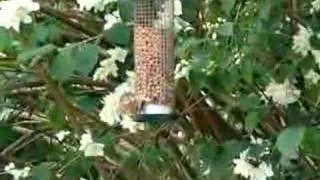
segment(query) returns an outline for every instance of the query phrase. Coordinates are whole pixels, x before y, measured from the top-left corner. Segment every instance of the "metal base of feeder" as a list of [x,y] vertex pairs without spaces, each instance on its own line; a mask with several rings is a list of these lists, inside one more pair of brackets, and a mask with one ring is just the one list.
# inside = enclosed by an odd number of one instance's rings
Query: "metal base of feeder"
[[136,114],[134,118],[135,121],[140,122],[151,122],[160,123],[170,121],[176,120],[178,117],[178,115],[176,114]]

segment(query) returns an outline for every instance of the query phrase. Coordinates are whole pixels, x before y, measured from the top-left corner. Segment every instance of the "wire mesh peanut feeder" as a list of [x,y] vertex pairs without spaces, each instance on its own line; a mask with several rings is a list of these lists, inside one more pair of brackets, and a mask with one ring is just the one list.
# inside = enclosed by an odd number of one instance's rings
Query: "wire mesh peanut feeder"
[[135,94],[140,104],[140,109],[138,112],[138,116],[151,117],[148,115],[163,115],[167,117],[166,115],[171,115],[173,111],[175,99],[174,96],[174,81],[173,77],[174,69],[174,47],[173,26],[174,0],[135,0],[134,38],[135,68],[137,76],[137,80],[135,88]]

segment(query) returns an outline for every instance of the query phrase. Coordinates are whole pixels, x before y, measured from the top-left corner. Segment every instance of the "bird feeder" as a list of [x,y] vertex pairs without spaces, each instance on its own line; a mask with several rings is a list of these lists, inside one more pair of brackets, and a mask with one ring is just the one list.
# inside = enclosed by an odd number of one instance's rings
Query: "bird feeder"
[[172,115],[175,102],[174,93],[174,44],[173,29],[174,7],[174,0],[135,0],[134,23],[134,47],[135,69],[137,76],[135,88],[135,94],[138,99],[140,107],[137,115],[141,118],[146,117],[146,120],[155,115],[165,117]]

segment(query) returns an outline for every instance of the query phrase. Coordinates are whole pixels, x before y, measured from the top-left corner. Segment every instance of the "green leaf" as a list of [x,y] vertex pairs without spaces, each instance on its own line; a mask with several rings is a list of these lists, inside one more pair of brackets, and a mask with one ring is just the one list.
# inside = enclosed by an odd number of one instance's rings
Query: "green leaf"
[[200,91],[201,88],[203,88],[203,82],[205,78],[205,74],[204,73],[199,71],[195,69],[192,69],[189,74],[189,82],[191,87],[194,92],[196,92]]
[[19,137],[17,133],[13,131],[11,127],[8,125],[2,124],[1,122],[0,127],[0,149],[4,149],[7,146],[12,143]]
[[257,109],[261,106],[261,99],[257,96],[243,96],[241,97],[240,98],[240,105],[241,109],[243,109],[245,111],[253,111]]
[[98,52],[99,50],[97,45],[93,44],[86,44],[75,48],[73,52],[74,67],[75,71],[81,73],[79,74],[87,75],[92,71],[96,64],[98,60]]
[[[18,55],[17,59],[19,63],[22,63],[27,65],[30,64],[30,63],[34,57],[38,56],[41,57],[48,55],[50,53],[54,52],[56,50],[56,46],[52,44],[46,44],[48,45],[42,46],[42,47],[29,50],[23,52]],[[35,63],[37,62],[32,62]]]
[[259,6],[260,14],[259,13],[260,19],[264,20],[268,20],[270,16],[272,4],[272,1],[268,0],[265,0],[261,1],[261,2]]
[[298,150],[299,147],[302,141],[304,135],[305,129],[304,127],[300,127],[296,128],[288,128],[281,132],[281,133],[278,137],[276,144],[276,146],[283,155],[287,155],[293,153]]
[[98,60],[98,46],[94,44],[89,43],[74,47],[68,47],[63,50],[51,61],[50,68],[50,73],[52,77],[58,80],[64,80],[70,77],[72,74],[77,73],[83,75],[87,75],[92,71]]
[[65,114],[62,108],[56,104],[49,110],[48,117],[50,121],[52,126],[58,129],[61,129],[65,124]]
[[234,88],[235,88],[237,84],[240,79],[240,75],[238,71],[238,69],[234,68],[229,71],[224,72],[220,78],[220,80],[224,87],[228,92],[232,92]]
[[318,128],[307,128],[305,131],[302,143],[302,149],[306,152],[310,154],[312,156],[314,156],[320,159],[320,143],[319,145],[320,139],[320,129]]
[[132,21],[133,19],[134,3],[132,0],[119,0],[119,3],[118,1],[120,15],[123,21]]
[[249,112],[245,119],[245,127],[246,131],[250,133],[256,128],[260,121],[259,113],[257,112]]
[[231,22],[225,22],[224,24],[220,25],[217,31],[218,33],[219,34],[223,36],[232,36],[233,34],[233,23]]
[[221,5],[221,9],[228,15],[229,15],[234,6],[236,2],[236,0],[220,0]]
[[131,34],[131,30],[128,25],[127,25],[124,23],[117,23],[119,24],[115,24],[112,28],[108,30],[104,33],[104,37],[110,42],[114,44],[121,45],[125,45],[125,46],[129,45]]
[[242,76],[246,82],[247,81],[250,84],[252,84],[253,78],[253,69],[254,69],[252,60],[250,59],[243,59],[242,61],[241,68],[241,72]]
[[101,100],[100,97],[84,96],[79,96],[78,98],[77,96],[77,101],[81,109],[88,112],[92,112],[96,109],[99,102]]
[[[208,179],[230,179],[230,175],[232,175],[230,167],[230,165],[232,162],[233,158],[234,158],[247,147],[244,143],[237,141],[227,141],[229,142],[225,142],[222,146],[213,146],[211,143],[207,142],[199,144],[199,143],[194,146],[196,146],[195,150],[199,152],[192,152],[191,155],[192,156],[196,155],[197,156],[194,160],[198,162],[200,158],[204,163],[204,165],[202,165],[198,164],[199,171],[203,173],[208,167],[210,168],[210,172],[208,176]],[[199,153],[199,155],[198,155],[193,153]]]
[[50,168],[50,164],[48,163],[44,163],[40,164],[41,165],[35,167],[34,169],[33,167],[32,178],[34,180],[51,180],[52,176],[52,172]]
[[32,33],[30,36],[30,38],[32,41],[33,45],[37,46],[43,44],[47,43],[48,41],[57,39],[59,36],[61,32],[58,26],[53,22],[52,22],[49,24],[47,22],[40,24],[36,24]]
[[2,52],[11,46],[11,41],[12,43],[13,39],[11,35],[8,30],[5,29],[1,27],[0,30],[0,51]]
[[320,40],[316,34],[314,34],[310,39],[310,43],[313,49],[320,50]]
[[182,5],[182,9],[183,15],[182,13],[182,18],[188,22],[195,22],[197,20],[198,10],[198,9],[200,2],[199,0],[183,0],[181,1]]
[[92,166],[92,162],[90,161],[86,158],[72,152],[72,153],[65,154],[64,157],[66,157],[65,165],[66,164],[68,164],[64,172],[64,179],[69,180],[79,180],[80,178],[85,176]]
[[74,68],[74,60],[72,56],[72,50],[71,48],[67,48],[59,53],[51,62],[50,69],[50,75],[54,78],[58,80],[64,80],[66,79],[73,74]]

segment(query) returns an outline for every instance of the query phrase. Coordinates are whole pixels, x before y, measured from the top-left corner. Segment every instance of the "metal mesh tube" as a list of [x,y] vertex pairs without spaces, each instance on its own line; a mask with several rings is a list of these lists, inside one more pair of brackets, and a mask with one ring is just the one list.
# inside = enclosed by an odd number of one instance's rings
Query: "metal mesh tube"
[[173,0],[135,0],[135,10],[134,33],[135,69],[136,67],[137,79],[135,90],[137,97],[144,102],[142,109],[142,113],[155,113],[149,111],[148,108],[151,104],[154,107],[164,107],[166,110],[156,113],[169,113],[169,109],[173,110],[174,104],[174,81],[173,77],[174,69],[174,54],[173,21],[174,5]]

